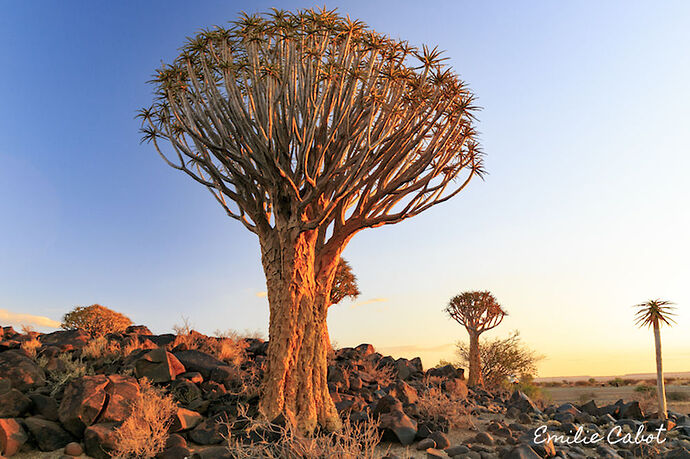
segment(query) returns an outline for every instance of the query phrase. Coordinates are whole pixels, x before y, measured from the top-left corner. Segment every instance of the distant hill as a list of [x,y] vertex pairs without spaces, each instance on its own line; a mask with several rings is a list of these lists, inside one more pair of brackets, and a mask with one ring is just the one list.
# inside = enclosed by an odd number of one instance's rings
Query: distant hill
[[[601,376],[595,376],[595,377],[587,375],[578,376],[556,377],[545,377],[535,378],[535,382],[556,382],[567,381],[571,382],[587,380],[593,378],[597,381],[607,381],[615,378],[632,379],[637,379],[641,380],[648,379],[656,379],[656,373],[634,373],[632,374]],[[664,372],[664,378],[673,378],[690,379],[690,371],[685,372]]]

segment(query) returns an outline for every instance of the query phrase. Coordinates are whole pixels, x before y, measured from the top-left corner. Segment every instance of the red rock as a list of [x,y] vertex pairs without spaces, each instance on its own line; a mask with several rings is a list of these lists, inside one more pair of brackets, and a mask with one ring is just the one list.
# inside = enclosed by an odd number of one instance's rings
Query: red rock
[[110,381],[105,375],[97,375],[95,376],[85,376],[70,382],[65,390],[62,401],[58,410],[59,419],[65,428],[77,438],[81,437],[85,428],[93,424],[106,403],[106,394],[105,389]]
[[75,457],[77,456],[81,456],[83,453],[83,449],[81,445],[80,444],[75,442],[71,442],[65,446],[64,453],[67,455]]
[[10,418],[0,418],[0,453],[8,457],[17,453],[21,447],[28,439],[27,435],[17,420]]
[[185,372],[185,368],[174,355],[162,348],[158,348],[150,351],[135,362],[135,373],[138,378],[145,377],[154,382],[168,382],[173,380],[179,375]]
[[109,375],[108,383],[104,390],[108,395],[107,405],[97,422],[116,422],[123,421],[129,416],[131,409],[131,404],[140,394],[140,388],[136,379],[130,376],[114,375]]

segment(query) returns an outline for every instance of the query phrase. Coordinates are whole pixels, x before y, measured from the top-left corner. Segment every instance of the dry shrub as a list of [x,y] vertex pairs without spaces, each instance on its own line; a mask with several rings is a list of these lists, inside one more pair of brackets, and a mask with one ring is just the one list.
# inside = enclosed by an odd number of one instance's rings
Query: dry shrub
[[48,389],[50,390],[50,395],[53,397],[68,383],[74,379],[93,374],[93,369],[85,364],[81,359],[74,358],[68,353],[58,354],[57,360],[52,360],[43,356],[37,359],[38,365],[43,368],[47,376],[46,380]]
[[676,391],[669,391],[671,392],[667,392],[667,398],[669,401],[680,402],[689,401],[690,399],[690,394],[686,392]]
[[419,398],[417,402],[417,406],[422,417],[436,422],[442,422],[444,419],[448,421],[450,428],[466,428],[473,427],[474,423],[470,414],[462,400],[451,397],[443,392],[440,387],[432,385],[428,385],[426,389],[419,394]]
[[37,351],[42,345],[40,341],[35,337],[30,338],[32,339],[22,342],[20,348],[26,352],[31,358],[35,360],[37,356]]
[[121,346],[121,350],[120,350],[122,357],[126,357],[138,350],[145,349],[153,349],[158,347],[150,341],[144,341],[144,344],[137,339],[126,339],[124,342],[124,346]]
[[393,383],[396,379],[396,373],[394,369],[386,365],[379,365],[370,359],[365,359],[359,363],[360,371],[366,373],[382,387],[385,387]]
[[217,337],[209,337],[195,331],[187,318],[183,318],[183,325],[174,325],[173,329],[177,335],[174,342],[172,343],[172,347],[182,346],[188,349],[198,350],[209,354],[226,363],[238,366],[247,361],[246,350],[249,344],[238,333],[230,330],[225,332],[216,331]]
[[110,333],[116,333],[123,332],[132,322],[129,318],[104,306],[95,304],[87,307],[77,307],[68,313],[64,315],[61,327],[66,330],[75,329],[82,329],[88,332],[93,336],[101,336]]
[[638,391],[634,392],[632,399],[638,401],[641,409],[645,413],[650,413],[658,411],[658,405],[656,393],[656,388],[652,388],[652,390],[647,390],[640,392]]
[[86,358],[95,360],[104,358],[113,359],[120,355],[121,351],[119,343],[109,340],[104,336],[98,336],[87,343],[82,350],[82,356]]
[[147,379],[140,380],[141,391],[139,397],[132,403],[130,415],[115,431],[115,447],[112,453],[112,457],[125,458],[152,458],[164,449],[166,440],[168,436],[168,430],[177,407],[171,395],[163,395],[159,390],[152,386]]
[[[338,432],[317,434],[309,437],[300,436],[291,426],[283,427],[274,425],[262,420],[253,420],[247,429],[255,435],[259,440],[246,444],[228,435],[226,438],[231,456],[237,459],[370,459],[381,457],[375,450],[381,439],[381,434],[378,429],[378,422],[372,419],[359,423],[352,423],[348,420],[344,421],[342,429]],[[230,423],[228,431],[233,429]],[[267,440],[270,436],[274,441]]]
[[35,332],[35,330],[33,326],[28,324],[21,324],[20,328],[22,333],[26,334],[30,334]]

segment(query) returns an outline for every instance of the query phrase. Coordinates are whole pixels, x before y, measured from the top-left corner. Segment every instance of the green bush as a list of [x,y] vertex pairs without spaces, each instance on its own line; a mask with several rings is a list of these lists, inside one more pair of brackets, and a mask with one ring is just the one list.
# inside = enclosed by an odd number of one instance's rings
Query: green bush
[[102,336],[108,333],[114,333],[123,332],[132,322],[129,318],[104,306],[94,304],[94,305],[83,307],[76,307],[71,311],[64,315],[61,327],[66,330],[78,329],[82,329],[86,331],[94,337]]

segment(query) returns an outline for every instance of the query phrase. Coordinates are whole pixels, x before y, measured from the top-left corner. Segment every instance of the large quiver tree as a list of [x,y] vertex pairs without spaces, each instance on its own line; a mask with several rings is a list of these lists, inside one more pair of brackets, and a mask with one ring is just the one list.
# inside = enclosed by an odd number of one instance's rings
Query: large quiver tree
[[262,412],[270,418],[283,414],[305,432],[319,424],[332,430],[341,424],[325,383],[329,341],[326,318],[331,288],[340,254],[355,233],[363,229],[394,223],[413,216],[458,194],[482,168],[481,155],[475,139],[473,95],[452,71],[445,66],[439,52],[392,40],[332,11],[305,10],[294,13],[278,11],[262,16],[244,16],[231,27],[204,31],[189,41],[173,64],[161,68],[155,77],[156,98],[152,107],[142,110],[144,140],[151,141],[167,164],[182,171],[209,189],[230,217],[240,221],[259,237],[270,311],[268,363],[261,404]]

